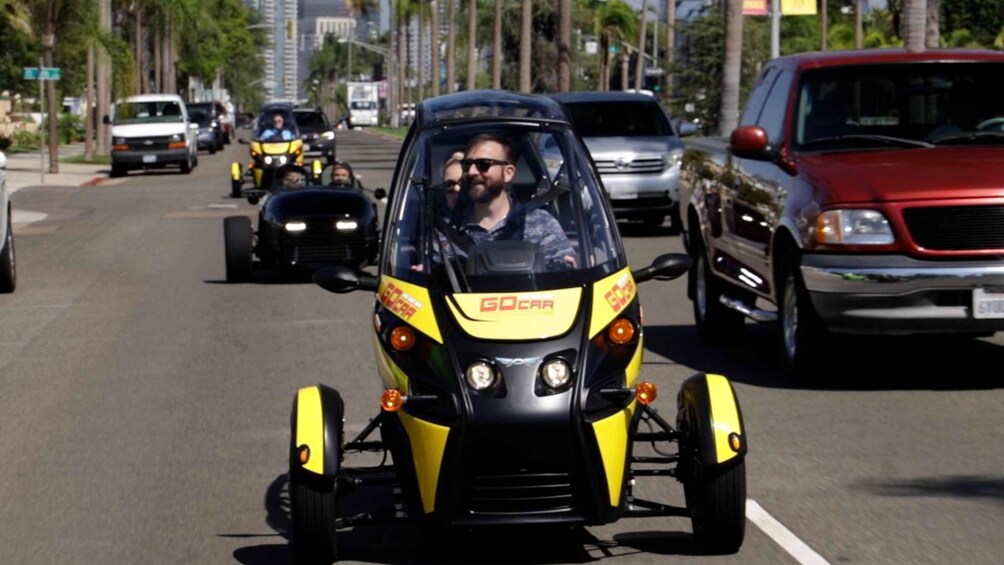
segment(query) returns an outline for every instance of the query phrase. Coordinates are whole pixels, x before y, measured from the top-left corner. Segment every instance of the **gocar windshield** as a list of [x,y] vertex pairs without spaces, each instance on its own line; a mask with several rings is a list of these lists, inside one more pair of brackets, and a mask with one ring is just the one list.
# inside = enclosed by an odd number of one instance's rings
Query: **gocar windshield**
[[258,118],[254,135],[255,140],[268,142],[289,141],[299,138],[299,133],[297,123],[292,113],[287,110],[277,110],[264,113]]
[[793,126],[796,145],[803,150],[847,150],[905,148],[953,144],[1001,144],[1002,136],[991,134],[1004,132],[1004,97],[1000,96],[1004,64],[976,62],[919,62],[816,69],[805,72],[798,92],[797,109]]
[[[515,124],[483,123],[425,130],[406,154],[397,175],[395,190],[403,190],[390,210],[382,272],[424,286],[442,286],[456,292],[532,291],[573,286],[624,267],[623,252],[598,182],[589,165],[588,154],[566,126],[527,122]],[[504,221],[486,230],[476,224],[478,206],[469,197],[470,179],[466,173],[461,177],[460,192],[452,207],[444,194],[443,165],[457,152],[463,152],[470,138],[487,132],[506,139],[512,145],[515,175],[504,191],[510,210]],[[475,161],[470,170],[487,164]]]
[[181,106],[176,101],[153,101],[149,102],[126,102],[115,104],[115,124],[152,123],[165,123],[184,122]]

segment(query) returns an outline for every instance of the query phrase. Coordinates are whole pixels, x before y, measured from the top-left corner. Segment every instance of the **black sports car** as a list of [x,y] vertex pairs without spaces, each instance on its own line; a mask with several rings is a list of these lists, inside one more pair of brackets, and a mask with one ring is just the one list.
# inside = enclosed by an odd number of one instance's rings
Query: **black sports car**
[[[247,196],[252,205],[262,200],[255,229],[248,216],[231,216],[224,219],[226,274],[227,282],[246,282],[251,280],[256,258],[261,266],[283,269],[315,269],[323,266],[342,265],[358,268],[375,263],[378,251],[379,236],[377,210],[374,201],[360,190],[329,185],[310,184],[300,187],[275,186],[271,191],[253,191]],[[312,177],[300,168],[307,180]],[[378,189],[378,199],[384,192]]]

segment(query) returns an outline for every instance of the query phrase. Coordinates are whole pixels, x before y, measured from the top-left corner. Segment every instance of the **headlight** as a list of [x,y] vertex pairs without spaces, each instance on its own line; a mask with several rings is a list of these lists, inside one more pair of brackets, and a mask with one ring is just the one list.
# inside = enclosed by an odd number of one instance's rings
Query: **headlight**
[[301,232],[306,230],[307,226],[305,222],[301,221],[293,221],[287,222],[284,226],[287,232]]
[[323,132],[321,135],[322,138],[329,140],[334,140],[335,136],[334,132],[330,131],[326,131],[328,132]]
[[287,160],[287,156],[283,155],[278,157],[278,162],[281,164],[279,165],[286,164]]
[[482,361],[476,361],[470,365],[466,371],[466,379],[469,385],[475,390],[481,391],[490,387],[495,383],[496,375],[494,367],[486,362]]
[[814,239],[819,243],[824,244],[861,245],[881,245],[894,243],[895,239],[888,221],[880,211],[865,209],[839,209],[825,211],[816,218]]
[[214,121],[209,125],[213,128],[216,128],[218,125],[218,123]]
[[270,165],[272,163],[273,159],[271,156],[267,155],[265,156],[264,156],[263,160],[266,165]]
[[683,151],[679,150],[675,150],[668,155],[667,162],[668,165],[673,168],[677,168],[682,165]]
[[552,359],[544,364],[542,368],[541,376],[545,384],[551,388],[556,389],[561,387],[568,383],[571,375],[571,370],[567,363],[561,359]]
[[335,224],[336,229],[340,231],[350,231],[354,230],[358,228],[358,223],[354,220],[338,220]]
[[180,141],[184,139],[184,135],[182,134],[175,134],[171,135],[170,140],[175,141]]
[[118,145],[126,144],[127,143],[127,139],[123,137],[117,137],[113,138],[113,144]]

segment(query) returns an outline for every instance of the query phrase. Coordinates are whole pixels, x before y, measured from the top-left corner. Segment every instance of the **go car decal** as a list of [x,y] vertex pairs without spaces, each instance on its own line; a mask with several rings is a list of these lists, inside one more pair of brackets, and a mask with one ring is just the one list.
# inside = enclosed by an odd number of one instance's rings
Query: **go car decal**
[[633,301],[636,295],[636,286],[630,268],[626,268],[597,282],[593,286],[592,314],[589,331],[589,338],[593,337],[605,328],[621,312]]
[[381,279],[377,293],[377,300],[394,315],[439,343],[443,342],[430,302],[430,297],[427,289],[407,282],[384,275]]
[[322,476],[324,470],[324,444],[323,440],[324,428],[320,389],[316,386],[302,388],[297,391],[296,436],[295,447],[307,445],[312,455],[303,468]]
[[570,288],[544,291],[508,293],[460,293],[451,295],[446,302],[455,320],[467,334],[479,339],[510,340],[543,339],[561,335],[569,331],[576,319],[580,307],[582,288]]
[[717,461],[721,463],[738,456],[729,444],[729,436],[733,433],[743,435],[737,404],[731,384],[723,375],[708,374],[706,378]]
[[611,507],[619,506],[622,489],[628,446],[628,440],[630,425],[637,404],[633,401],[627,408],[611,416],[593,423],[593,427],[602,459],[607,482]]
[[626,386],[629,388],[633,387],[636,380],[640,373],[643,357],[644,346],[643,341],[643,336],[639,335],[637,346],[631,360],[626,369]]
[[438,482],[442,460],[449,433],[449,428],[413,417],[403,411],[398,411],[399,416],[409,438],[416,472],[416,476],[425,512],[430,513],[435,510],[435,502]]

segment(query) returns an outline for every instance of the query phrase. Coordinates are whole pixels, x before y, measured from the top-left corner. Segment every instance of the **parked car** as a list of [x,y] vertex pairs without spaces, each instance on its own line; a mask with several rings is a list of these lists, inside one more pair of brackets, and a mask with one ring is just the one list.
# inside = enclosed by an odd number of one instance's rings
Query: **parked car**
[[4,153],[0,151],[0,239],[0,278],[0,293],[10,293],[15,290],[17,281],[16,259],[12,223],[12,216],[10,196],[7,191],[6,182],[6,173],[7,159]]
[[112,116],[104,116],[104,123],[112,125],[111,176],[118,177],[126,174],[130,169],[145,168],[160,168],[178,165],[183,174],[189,174],[198,163],[197,144],[197,125],[190,122],[186,105],[180,96],[173,94],[148,94],[128,97],[115,103]]
[[225,147],[222,129],[220,128],[216,116],[205,110],[200,108],[190,109],[190,118],[193,123],[197,124],[198,128],[197,137],[198,150],[207,150],[210,154],[214,154]]
[[671,229],[680,228],[678,186],[681,161],[685,145],[675,132],[665,111],[653,97],[642,93],[608,92],[575,92],[550,95],[563,104],[577,132],[583,139],[594,161],[617,219],[640,220],[651,226],[660,226],[669,216]]
[[304,153],[308,156],[314,155],[322,157],[326,163],[332,163],[335,159],[336,140],[334,130],[326,115],[321,109],[301,108],[295,108],[292,113],[297,124],[303,144]]
[[685,210],[685,245],[695,260],[688,291],[701,337],[711,341],[734,339],[743,331],[745,319],[780,322],[779,347],[782,367],[787,374],[800,377],[820,368],[830,332],[874,335],[940,333],[985,336],[1004,329],[1004,137],[997,129],[1004,120],[1004,99],[997,94],[1004,71],[1004,52],[930,49],[917,54],[899,48],[794,55],[767,62],[730,139],[694,139],[684,157],[681,193]]
[[221,136],[225,144],[231,144],[236,126],[236,119],[232,112],[228,110],[226,105],[218,100],[214,102],[207,102],[189,103],[188,107],[190,111],[194,109],[202,109],[214,116]]

